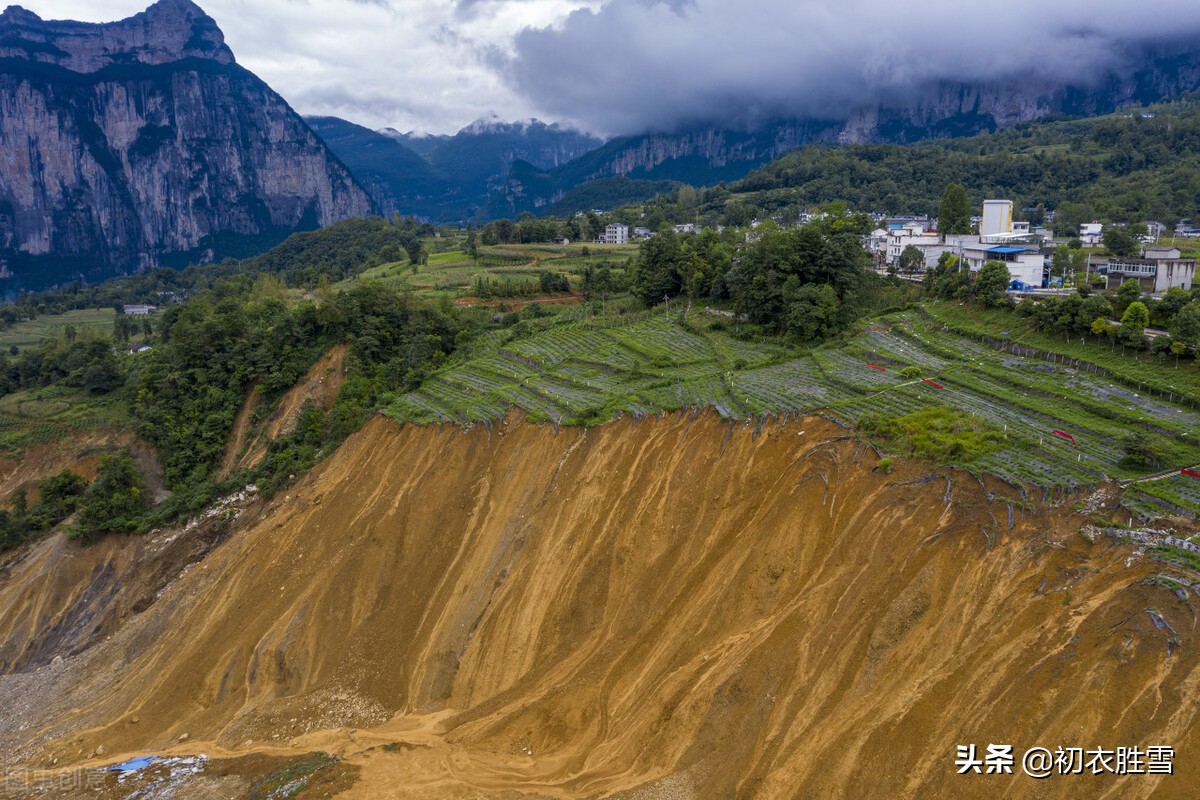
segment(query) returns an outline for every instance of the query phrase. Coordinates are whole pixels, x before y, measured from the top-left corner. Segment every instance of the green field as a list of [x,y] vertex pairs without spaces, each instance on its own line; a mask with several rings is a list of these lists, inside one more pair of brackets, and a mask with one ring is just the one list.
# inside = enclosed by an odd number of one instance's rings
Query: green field
[[496,283],[506,278],[517,281],[536,282],[542,271],[566,274],[576,286],[584,268],[606,262],[620,267],[628,260],[637,256],[639,246],[579,245],[560,246],[528,244],[479,247],[479,259],[473,259],[460,249],[430,254],[426,263],[415,267],[407,261],[384,264],[364,271],[356,277],[338,284],[343,288],[358,280],[374,280],[409,287],[426,297],[456,299],[472,295],[477,277],[485,277]]
[[[425,423],[444,421],[469,424],[497,419],[515,405],[533,420],[558,424],[595,424],[622,415],[710,407],[732,420],[815,412],[852,426],[867,417],[893,418],[938,405],[966,411],[1003,433],[1003,445],[959,466],[1044,490],[1073,489],[1145,473],[1122,465],[1121,439],[1129,429],[1148,430],[1165,445],[1167,466],[1200,463],[1200,412],[1132,389],[1100,373],[1041,357],[1023,357],[946,330],[936,316],[942,306],[879,318],[848,339],[805,352],[774,341],[743,341],[724,329],[733,323],[698,310],[593,316],[585,306],[531,323],[528,336],[501,331],[476,342],[469,355],[440,370],[416,391],[390,399],[389,413],[397,419]],[[904,367],[918,367],[921,377],[900,377]],[[1055,429],[1074,437],[1075,443],[1055,434]]]
[[14,344],[20,351],[36,348],[44,341],[60,337],[66,330],[68,326],[73,326],[78,334],[82,335],[86,331],[105,337],[111,337],[115,313],[114,309],[88,309],[72,311],[59,315],[47,315],[19,322],[8,329],[0,332],[0,351],[8,353]]
[[[491,325],[491,311],[479,313],[479,331],[413,392],[384,396],[382,406],[395,419],[414,422],[491,423],[516,406],[539,423],[593,425],[622,416],[711,407],[728,419],[749,422],[771,416],[820,414],[861,432],[926,409],[948,408],[983,426],[989,446],[941,460],[1049,494],[1147,474],[1124,463],[1123,439],[1131,431],[1143,431],[1157,442],[1163,454],[1161,469],[1200,465],[1200,371],[1192,363],[1158,355],[1123,353],[1119,345],[1047,335],[1034,329],[1029,320],[1012,312],[933,302],[866,322],[838,340],[808,350],[781,339],[739,336],[734,319],[699,307],[644,310],[630,297],[575,306],[550,306]],[[605,262],[619,268],[637,254],[637,247],[512,245],[481,248],[477,259],[468,256],[452,236],[433,241],[427,263],[415,267],[405,261],[375,266],[338,286],[371,279],[408,288],[424,297],[471,302],[478,278],[534,286],[543,272],[564,273],[577,291],[585,268]],[[32,444],[56,441],[88,430],[124,428],[130,424],[122,391],[100,401],[79,390],[52,387],[22,391],[0,399],[0,451],[13,455]],[[1129,486],[1122,501],[1132,515],[1147,518],[1177,513],[1200,514],[1200,485],[1175,475]],[[39,317],[0,334],[0,346],[32,347],[73,325],[77,331],[110,336],[114,312],[102,310]],[[491,298],[503,311],[507,297]],[[873,433],[877,446],[890,444]]]
[[19,457],[22,452],[31,446],[49,444],[71,439],[93,432],[114,432],[130,428],[132,424],[127,408],[128,402],[122,391],[96,397],[83,390],[57,385],[47,387],[24,390],[0,397],[0,454],[9,457]]

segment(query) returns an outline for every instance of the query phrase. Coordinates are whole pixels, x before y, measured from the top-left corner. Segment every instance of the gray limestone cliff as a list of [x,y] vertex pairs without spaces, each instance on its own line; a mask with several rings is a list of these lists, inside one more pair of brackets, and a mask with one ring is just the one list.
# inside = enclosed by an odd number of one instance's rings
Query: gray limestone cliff
[[199,262],[261,250],[297,230],[310,229],[374,211],[371,200],[347,170],[278,94],[236,62],[215,22],[190,0],[161,0],[144,12],[119,22],[100,24],[47,21],[15,5],[0,15],[0,269],[11,270],[22,287],[31,288],[82,277],[92,279],[154,266]]

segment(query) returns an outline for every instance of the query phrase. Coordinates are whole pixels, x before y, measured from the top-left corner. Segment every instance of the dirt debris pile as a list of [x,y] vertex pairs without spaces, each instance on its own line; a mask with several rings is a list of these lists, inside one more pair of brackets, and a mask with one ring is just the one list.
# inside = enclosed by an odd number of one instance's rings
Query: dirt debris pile
[[[556,432],[515,420],[491,428],[405,427],[377,418],[311,474],[273,499],[141,608],[52,666],[45,647],[0,681],[0,744],[14,766],[75,769],[139,753],[223,756],[333,754],[347,767],[338,798],[613,797],[1191,797],[1200,781],[1194,720],[1200,694],[1192,606],[1161,587],[1142,583],[1155,567],[1107,536],[1088,542],[1077,530],[1086,520],[1065,507],[1007,514],[1015,489],[958,474],[925,482],[930,467],[904,463],[890,476],[872,470],[877,456],[836,426],[814,418],[756,427],[731,424],[712,415],[677,415]],[[90,551],[47,545],[23,553],[0,577],[0,638],[29,639],[31,619],[73,620],[86,586],[126,596],[112,567],[137,540],[111,540]],[[1015,748],[1171,744],[1178,754],[1174,776],[1068,777],[1038,783],[1022,776],[958,777],[953,766],[957,744],[1013,743]]]

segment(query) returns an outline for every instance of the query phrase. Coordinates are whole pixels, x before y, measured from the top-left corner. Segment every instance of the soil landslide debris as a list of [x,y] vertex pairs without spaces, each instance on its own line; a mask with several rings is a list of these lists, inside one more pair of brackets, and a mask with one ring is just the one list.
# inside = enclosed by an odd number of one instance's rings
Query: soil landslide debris
[[[1049,508],[1026,503],[1012,486],[911,462],[883,475],[875,453],[832,423],[814,418],[746,425],[705,413],[619,421],[590,429],[538,427],[513,416],[492,426],[403,427],[378,417],[318,468],[265,503],[249,491],[197,525],[83,548],[60,537],[26,547],[0,562],[0,797],[194,797],[481,798],[1195,798],[1200,790],[1200,739],[1193,724],[1200,700],[1194,597],[1142,581],[1164,567],[1113,536],[1082,536],[1076,497]],[[1173,746],[1174,775],[1030,777],[1014,775],[956,775],[956,745],[1043,747]],[[163,758],[143,775],[119,779],[98,769],[144,754]]]

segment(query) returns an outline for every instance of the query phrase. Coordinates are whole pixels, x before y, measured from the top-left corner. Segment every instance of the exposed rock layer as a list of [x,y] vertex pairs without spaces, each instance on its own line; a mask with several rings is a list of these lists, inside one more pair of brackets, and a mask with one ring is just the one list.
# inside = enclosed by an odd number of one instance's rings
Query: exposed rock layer
[[291,231],[316,227],[372,211],[370,198],[287,103],[254,75],[237,65],[215,22],[189,0],[161,0],[144,13],[110,24],[45,21],[16,6],[0,14],[0,256],[24,286],[39,286],[79,275],[93,278],[157,265],[243,254],[273,244]]

